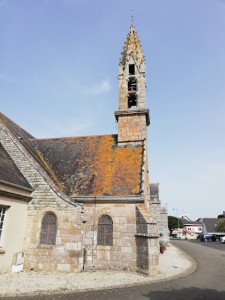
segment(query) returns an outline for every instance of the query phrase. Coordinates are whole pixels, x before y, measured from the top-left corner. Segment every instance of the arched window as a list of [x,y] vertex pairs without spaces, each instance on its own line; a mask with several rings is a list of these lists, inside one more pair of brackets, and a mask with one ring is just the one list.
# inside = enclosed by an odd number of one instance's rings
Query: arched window
[[137,105],[137,101],[136,94],[132,94],[128,96],[128,109],[136,109]]
[[135,73],[135,65],[133,64],[129,64],[129,75],[134,75]]
[[40,240],[40,244],[51,245],[55,245],[56,241],[57,223],[57,219],[54,213],[49,212],[47,213],[46,213],[42,219],[41,229]]
[[137,82],[136,78],[130,78],[128,82],[128,92],[132,91],[136,91],[137,89]]
[[97,237],[97,243],[98,245],[111,246],[113,245],[113,222],[111,217],[107,215],[102,215],[99,220],[98,222]]

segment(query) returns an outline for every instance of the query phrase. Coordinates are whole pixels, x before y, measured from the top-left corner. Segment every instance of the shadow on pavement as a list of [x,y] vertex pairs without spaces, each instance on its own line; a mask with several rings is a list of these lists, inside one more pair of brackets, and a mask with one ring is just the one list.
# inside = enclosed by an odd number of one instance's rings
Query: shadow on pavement
[[192,287],[194,288],[184,288],[179,290],[175,289],[174,289],[167,291],[150,291],[152,292],[146,294],[142,294],[144,300],[145,299],[149,299],[153,300],[158,299],[156,300],[167,299],[171,299],[175,300],[179,299],[186,300],[198,299],[210,300],[225,299],[225,291],[219,291],[212,289],[203,289]]
[[96,300],[98,299],[103,300],[107,299],[114,300],[114,299],[118,300],[133,299],[137,300],[141,299],[145,300],[149,299],[150,300],[163,300],[167,299],[178,300],[194,300],[192,299],[205,300],[225,300],[225,291],[218,291],[214,289],[203,289],[192,287],[194,288],[184,288],[179,290],[177,289],[153,291],[147,293],[143,293],[143,292],[139,294],[133,293],[128,294],[122,290],[118,290],[114,292],[113,290],[109,291],[96,291],[92,293],[65,293],[57,294],[25,296],[19,296],[0,298],[0,299],[11,300],[11,299],[16,300],[28,300],[32,299],[51,300],[92,300],[92,299]]

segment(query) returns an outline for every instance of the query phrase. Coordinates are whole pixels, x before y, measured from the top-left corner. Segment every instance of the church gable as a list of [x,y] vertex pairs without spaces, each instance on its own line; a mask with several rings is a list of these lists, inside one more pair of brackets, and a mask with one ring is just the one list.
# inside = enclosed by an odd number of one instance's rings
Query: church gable
[[33,145],[31,140],[35,138],[30,134],[3,114],[0,111],[0,122],[3,126],[7,128],[13,136],[24,148],[27,152],[27,153],[31,155],[40,166],[51,178],[54,182],[58,188],[61,188],[59,182],[58,183],[54,174],[42,157],[36,150]]

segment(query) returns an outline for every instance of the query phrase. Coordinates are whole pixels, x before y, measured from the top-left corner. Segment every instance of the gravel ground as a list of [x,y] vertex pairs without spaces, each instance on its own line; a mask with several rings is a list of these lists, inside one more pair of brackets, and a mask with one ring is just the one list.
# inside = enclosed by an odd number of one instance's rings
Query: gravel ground
[[79,291],[83,290],[111,288],[115,287],[153,282],[162,281],[181,276],[193,270],[194,264],[192,260],[183,252],[174,246],[171,245],[163,254],[160,254],[160,268],[162,275],[155,277],[149,277],[134,273],[129,273],[109,271],[93,271],[78,273],[56,273],[36,272],[32,271],[9,274],[1,274],[0,281],[0,296],[31,294],[39,294],[48,292],[71,291]]

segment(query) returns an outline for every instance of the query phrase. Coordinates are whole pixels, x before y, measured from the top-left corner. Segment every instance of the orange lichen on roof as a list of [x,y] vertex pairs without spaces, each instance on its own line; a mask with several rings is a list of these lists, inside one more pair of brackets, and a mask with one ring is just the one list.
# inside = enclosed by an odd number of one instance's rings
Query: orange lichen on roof
[[82,137],[45,140],[34,140],[33,142],[43,158],[48,164],[62,186],[68,196],[97,196],[110,195],[117,196],[136,195],[140,193],[141,179],[141,172],[143,160],[143,150],[142,146],[118,147],[117,142],[117,135],[105,135],[103,136],[92,136]]
[[135,195],[140,193],[141,173],[142,164],[143,160],[143,151],[142,147],[129,147],[125,148],[121,147],[116,149],[116,152],[114,164],[112,166],[112,178],[110,182],[110,191],[115,195]]

